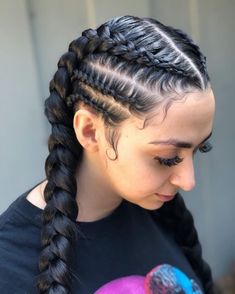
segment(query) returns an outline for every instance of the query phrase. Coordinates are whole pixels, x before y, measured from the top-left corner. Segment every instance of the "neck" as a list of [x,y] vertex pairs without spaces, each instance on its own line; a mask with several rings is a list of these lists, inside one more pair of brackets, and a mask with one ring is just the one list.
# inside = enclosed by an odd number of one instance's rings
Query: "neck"
[[[105,172],[100,171],[100,165],[95,163],[94,159],[90,160],[88,157],[84,156],[81,161],[75,175],[76,180],[77,184],[77,190],[76,199],[78,206],[79,211],[78,216],[76,220],[82,222],[89,222],[98,220],[103,218],[107,216],[114,210],[118,207],[122,200],[120,196],[114,194],[111,190],[107,185],[107,181],[105,178]],[[42,209],[44,209],[46,205],[44,198],[44,190],[47,183],[47,180],[40,184],[37,188],[38,192],[40,195],[40,201],[35,199],[31,200],[30,197],[28,199]]]
[[105,172],[100,171],[100,166],[94,158],[91,160],[85,153],[76,172],[77,190],[76,198],[78,205],[79,211],[77,221],[93,221],[98,220],[107,216],[121,203],[122,199],[120,196],[114,194],[111,190],[107,185],[107,181],[105,178]]

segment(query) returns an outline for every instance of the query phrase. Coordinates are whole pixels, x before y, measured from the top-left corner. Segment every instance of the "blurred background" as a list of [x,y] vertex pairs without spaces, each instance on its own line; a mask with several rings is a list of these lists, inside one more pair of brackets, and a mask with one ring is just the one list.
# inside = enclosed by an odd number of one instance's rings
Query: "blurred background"
[[193,214],[203,248],[204,257],[211,266],[216,279],[228,275],[235,260],[235,197],[233,189],[235,181],[234,171],[235,161],[235,136],[234,119],[235,101],[234,97],[235,85],[233,73],[235,66],[234,54],[235,50],[235,0],[118,0],[0,0],[0,122],[0,213],[6,209],[11,202],[24,192],[45,178],[44,163],[48,153],[47,146],[47,139],[50,131],[50,127],[44,114],[43,104],[49,93],[48,88],[49,82],[56,69],[57,62],[62,54],[67,51],[68,45],[73,39],[77,38],[85,28],[94,28],[109,18],[126,14],[154,17],[164,23],[182,29],[193,37],[207,57],[207,62],[210,75],[217,102],[214,130],[212,141],[214,148],[210,154],[198,156],[195,163],[197,180],[197,187],[191,192],[183,195],[186,202]]

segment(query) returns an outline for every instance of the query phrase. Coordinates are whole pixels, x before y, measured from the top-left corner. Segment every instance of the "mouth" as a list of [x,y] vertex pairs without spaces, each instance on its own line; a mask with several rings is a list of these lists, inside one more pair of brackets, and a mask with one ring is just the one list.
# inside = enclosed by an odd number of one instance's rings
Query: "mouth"
[[166,202],[170,201],[174,199],[175,195],[164,195],[156,193],[155,194],[161,201]]

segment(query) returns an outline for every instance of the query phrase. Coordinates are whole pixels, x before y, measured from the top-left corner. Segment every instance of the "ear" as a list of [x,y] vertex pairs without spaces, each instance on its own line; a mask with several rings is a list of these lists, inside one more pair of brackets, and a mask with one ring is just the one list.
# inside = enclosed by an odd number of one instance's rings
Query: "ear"
[[96,115],[87,109],[80,109],[75,113],[73,121],[73,125],[76,135],[76,137],[79,142],[87,151],[94,152],[98,151],[98,143],[99,125],[100,127],[99,121],[97,115]]

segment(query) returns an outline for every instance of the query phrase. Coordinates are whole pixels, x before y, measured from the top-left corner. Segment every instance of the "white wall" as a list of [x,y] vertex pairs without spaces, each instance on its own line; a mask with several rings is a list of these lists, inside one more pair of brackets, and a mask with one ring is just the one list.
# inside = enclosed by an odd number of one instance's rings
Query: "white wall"
[[0,187],[0,206],[2,211],[21,191],[23,192],[29,184],[33,183],[42,177],[45,153],[45,124],[43,116],[42,105],[43,99],[39,96],[38,77],[28,17],[26,7],[26,1],[22,0],[13,1],[1,0],[0,5],[0,85],[1,89],[0,106]]
[[14,0],[0,0],[0,84],[1,88],[0,119],[0,196],[0,211],[4,210],[17,196],[44,178],[44,162],[47,155],[47,138],[50,128],[43,113],[43,103],[48,94],[48,85],[51,78],[56,69],[56,65],[59,58],[67,49],[69,42],[78,36],[84,28],[93,27],[114,16],[125,14],[131,14],[141,16],[152,16],[166,23],[182,29],[194,37],[207,57],[212,83],[217,99],[217,109],[213,140],[214,150],[211,154],[199,156],[196,162],[197,186],[193,192],[185,194],[185,200],[192,211],[196,222],[204,250],[205,257],[213,267],[215,277],[228,270],[230,264],[235,257],[235,235],[233,231],[235,199],[233,190],[235,157],[233,153],[235,145],[234,112],[235,100],[233,95],[235,88],[233,73],[235,62],[233,55],[235,51],[235,39],[233,31],[235,24],[235,1],[225,0],[221,1],[217,0],[121,0],[117,1],[111,0]]

